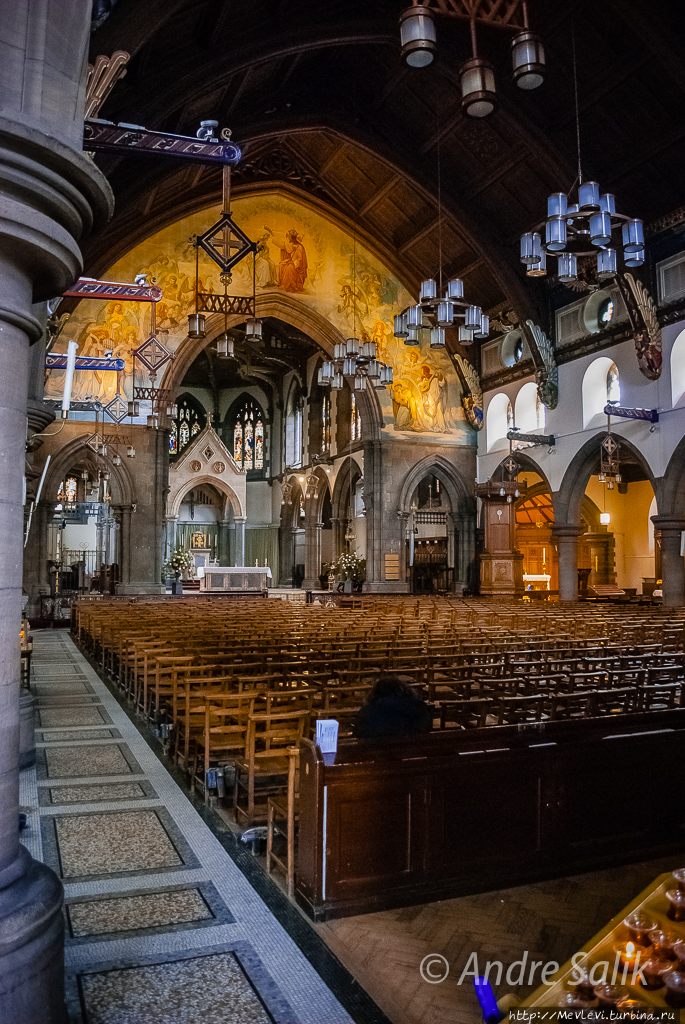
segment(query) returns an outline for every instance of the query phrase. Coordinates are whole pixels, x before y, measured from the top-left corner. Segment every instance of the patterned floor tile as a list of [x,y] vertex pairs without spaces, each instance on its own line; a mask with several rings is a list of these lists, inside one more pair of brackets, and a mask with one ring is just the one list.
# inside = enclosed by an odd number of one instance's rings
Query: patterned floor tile
[[55,819],[55,824],[63,878],[144,870],[181,865],[182,860],[155,812],[148,810],[85,814],[77,816],[62,816]]
[[198,889],[187,889],[171,892],[159,892],[74,904],[66,907],[72,934],[76,937],[128,931],[209,919],[214,917]]
[[37,683],[33,688],[38,697],[47,697],[59,695],[87,694],[89,691],[86,683],[78,681],[68,681],[57,683]]
[[105,714],[99,707],[89,706],[90,707],[58,708],[42,709],[38,711],[40,726],[44,728],[77,726],[82,725],[101,725],[107,722]]
[[191,960],[84,975],[80,978],[87,1024],[271,1024],[271,1019],[246,978],[235,956],[231,953],[197,957]]
[[72,731],[67,730],[61,731],[49,732],[42,734],[42,742],[57,742],[106,739],[110,738],[116,733],[112,730],[106,729],[92,729],[94,730]]
[[127,800],[143,798],[146,794],[142,786],[137,783],[119,783],[107,785],[95,785],[61,786],[50,790],[51,804],[66,804],[108,802],[116,800]]
[[118,745],[104,745],[106,746],[51,748],[45,748],[48,775],[53,778],[82,778],[94,776],[113,776],[131,773],[132,769]]

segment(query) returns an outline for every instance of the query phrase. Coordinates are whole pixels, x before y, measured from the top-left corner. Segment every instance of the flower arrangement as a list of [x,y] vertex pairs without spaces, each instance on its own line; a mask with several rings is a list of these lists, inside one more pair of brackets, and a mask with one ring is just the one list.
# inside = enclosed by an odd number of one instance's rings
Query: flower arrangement
[[195,567],[193,557],[190,550],[186,549],[179,545],[173,551],[168,561],[163,564],[163,574],[165,578],[170,578],[179,579],[183,578],[187,579],[192,577]]
[[350,579],[356,584],[363,582],[366,577],[366,560],[358,557],[356,554],[347,553],[343,553],[333,562],[324,564],[324,571],[327,575],[332,574],[345,580]]

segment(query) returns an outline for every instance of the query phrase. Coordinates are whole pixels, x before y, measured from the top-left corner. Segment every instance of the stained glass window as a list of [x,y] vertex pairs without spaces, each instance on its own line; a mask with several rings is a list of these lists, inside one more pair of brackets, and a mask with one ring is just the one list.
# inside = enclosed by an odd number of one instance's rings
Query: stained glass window
[[76,501],[77,483],[76,479],[73,477],[69,477],[66,481],[65,491],[67,503],[72,503]]
[[361,440],[362,435],[361,422],[361,415],[357,406],[355,393],[351,392],[351,409],[350,432],[350,437],[351,441]]
[[258,419],[255,425],[255,457],[254,461],[255,469],[262,469],[264,462],[264,430],[262,420]]
[[265,442],[264,419],[263,414],[258,404],[253,399],[245,399],[237,412],[232,428],[233,432],[233,450],[235,460],[239,467],[248,470],[263,470],[265,461]]
[[321,427],[322,431],[321,436],[321,452],[325,452],[329,450],[330,446],[330,395],[324,394],[322,398]]
[[170,457],[174,458],[181,454],[192,439],[203,430],[207,422],[207,417],[204,409],[200,403],[190,395],[186,394],[177,399],[178,414],[172,422],[169,443],[169,449]]
[[619,374],[618,369],[615,363],[612,363],[607,374],[607,402],[620,402],[620,391]]

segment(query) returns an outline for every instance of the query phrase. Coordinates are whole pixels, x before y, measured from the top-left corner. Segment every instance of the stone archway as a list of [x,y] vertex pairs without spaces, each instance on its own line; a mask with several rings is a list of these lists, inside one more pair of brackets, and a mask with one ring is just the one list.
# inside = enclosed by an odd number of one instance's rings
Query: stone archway
[[[335,345],[346,340],[332,323],[309,306],[290,295],[279,292],[267,292],[256,297],[256,317],[274,317],[300,330],[315,342],[328,357],[332,357]],[[176,394],[189,368],[205,347],[224,330],[224,317],[220,314],[207,315],[205,339],[186,338],[176,351],[175,358],[168,363],[160,387],[167,388]],[[383,415],[375,390],[371,389],[359,394],[359,403],[364,438],[370,440],[378,439],[383,426]],[[227,317],[228,328],[234,327],[245,321],[245,315],[234,315]]]
[[[559,565],[559,601],[576,601],[578,596],[579,538],[584,531],[581,521],[581,513],[589,483],[597,467],[602,443],[608,435],[604,430],[594,435],[578,450],[568,466],[557,491],[552,494],[555,516],[554,535],[557,541]],[[651,484],[651,497],[656,496],[658,502],[661,489],[642,453],[622,435],[612,432],[612,437],[619,443],[624,454],[624,465],[638,467],[643,476],[638,478]],[[594,537],[596,542],[595,547],[607,563],[606,573],[608,582],[614,582],[613,567],[613,545],[607,545],[605,524],[600,524],[600,530],[585,538],[589,541]],[[680,526],[677,530],[678,546],[680,542]],[[592,564],[584,568],[592,570]]]
[[[401,486],[398,507],[398,515],[404,527],[404,536],[410,538],[408,533],[413,516],[420,517],[420,512],[412,513],[412,497],[423,480],[430,475],[440,482],[450,508],[424,517],[444,520],[445,538],[446,543],[445,560],[449,588],[458,593],[475,588],[476,578],[475,533],[475,498],[459,471],[443,456],[426,456],[413,467],[406,476]],[[407,567],[400,552],[400,574],[408,587],[411,581],[407,575]]]

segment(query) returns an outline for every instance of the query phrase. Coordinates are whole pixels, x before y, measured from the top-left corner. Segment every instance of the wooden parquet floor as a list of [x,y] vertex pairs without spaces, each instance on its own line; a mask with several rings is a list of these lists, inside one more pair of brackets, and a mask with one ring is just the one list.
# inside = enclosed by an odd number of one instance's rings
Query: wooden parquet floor
[[[397,910],[345,918],[316,926],[318,931],[335,954],[395,1024],[478,1024],[481,1019],[470,976],[457,984],[472,953],[476,951],[481,974],[487,961],[502,961],[504,972],[528,950],[527,980],[531,961],[563,963],[660,873],[685,865],[685,849],[682,854],[575,876]],[[429,954],[441,954],[449,965],[449,976],[440,984],[431,984],[421,979],[420,962]],[[540,966],[533,985],[513,986],[504,979],[495,989],[498,998],[513,990],[523,998],[540,985]]]

